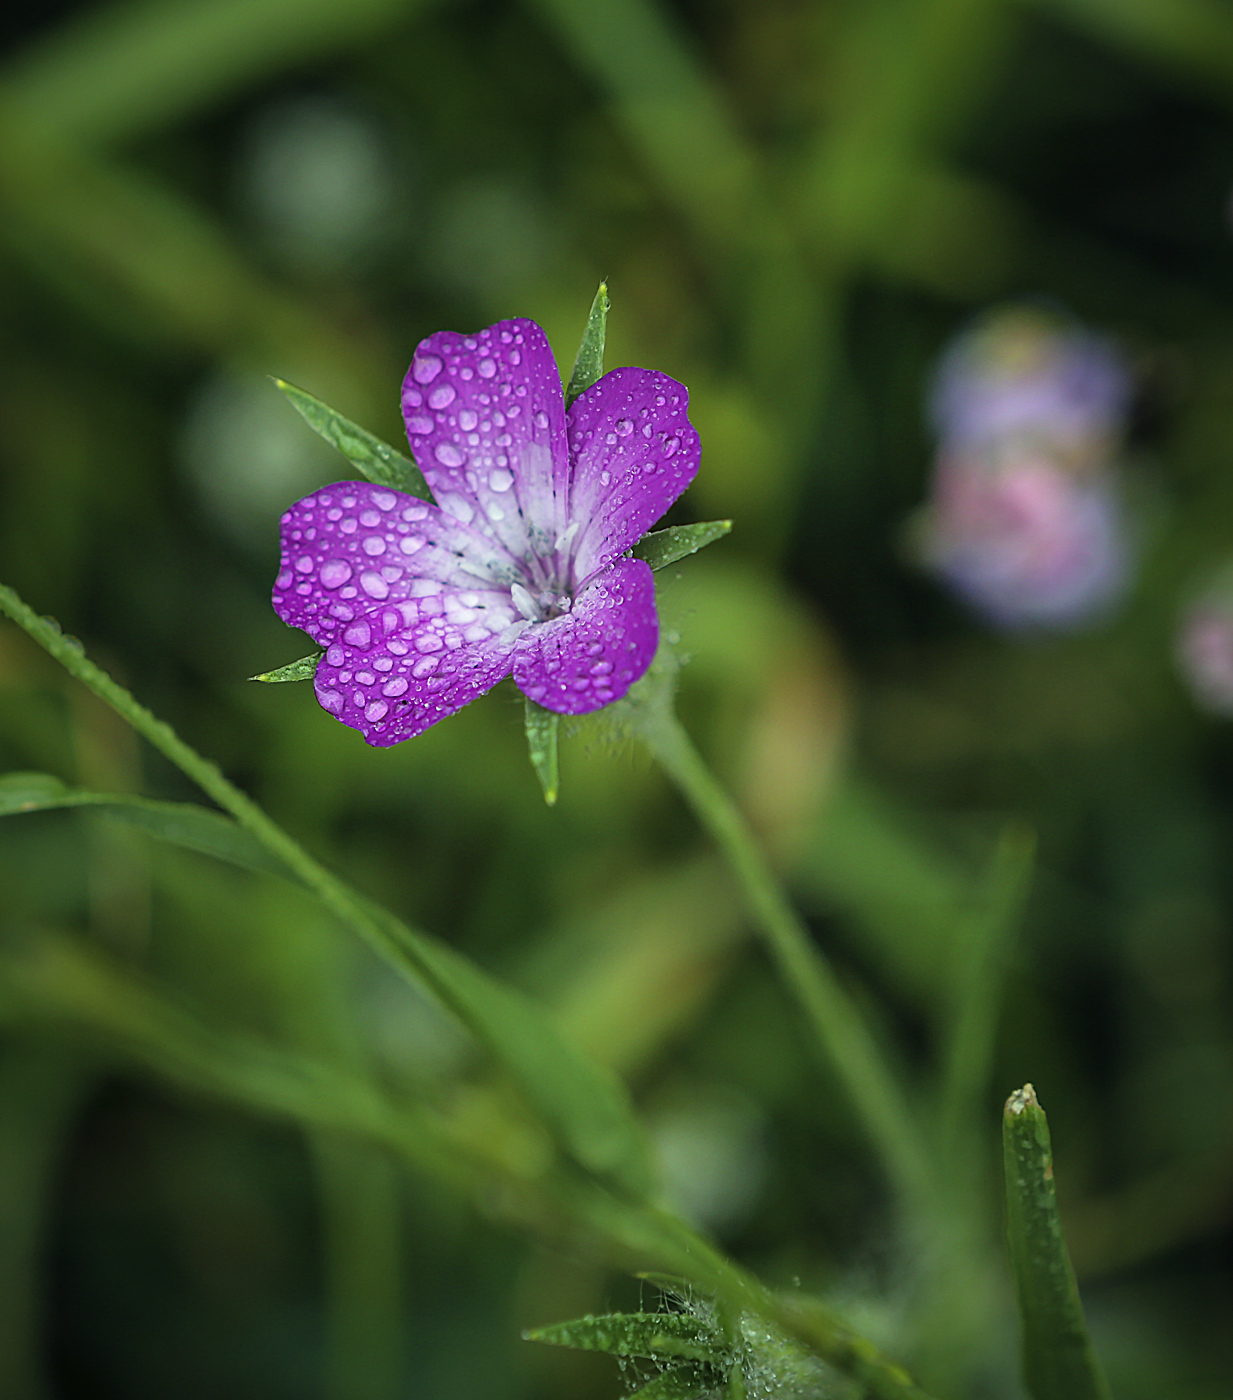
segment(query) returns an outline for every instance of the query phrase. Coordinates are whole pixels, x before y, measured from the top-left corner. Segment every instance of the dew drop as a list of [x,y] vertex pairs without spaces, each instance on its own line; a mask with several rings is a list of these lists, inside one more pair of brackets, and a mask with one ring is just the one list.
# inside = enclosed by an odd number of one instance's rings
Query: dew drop
[[397,503],[397,498],[394,494],[386,492],[376,493],[372,498],[374,503],[382,510],[387,511],[393,509]]
[[389,593],[389,586],[379,573],[372,571],[364,571],[360,577],[360,586],[370,597],[380,600],[386,598]]
[[435,387],[428,396],[428,405],[435,410],[442,410],[449,406],[456,397],[456,391],[450,383],[444,382]]
[[450,468],[456,468],[462,465],[463,461],[462,455],[452,443],[446,442],[440,442],[434,450],[434,455],[439,463]]
[[439,375],[443,367],[442,360],[437,356],[429,354],[417,357],[412,367],[412,376],[419,384],[429,384]]
[[373,535],[365,538],[362,543],[362,547],[365,553],[372,557],[376,557],[386,553],[386,541],[379,536]]
[[371,642],[371,630],[369,624],[366,620],[362,619],[343,632],[343,641],[349,645],[359,648],[367,648]]
[[494,360],[488,356],[480,360],[476,368],[481,377],[488,379],[494,378],[496,371],[496,365]]
[[410,434],[423,435],[433,432],[435,427],[434,420],[426,415],[412,415],[406,419],[407,430]]
[[504,492],[510,489],[514,480],[513,474],[506,469],[493,470],[488,479],[489,488],[495,492]]
[[618,436],[625,437],[629,436],[633,430],[633,423],[627,418],[619,418],[615,424],[615,430]]
[[402,676],[392,678],[382,689],[382,694],[388,697],[393,698],[404,694],[408,688],[408,681]]
[[334,558],[326,561],[322,566],[319,573],[320,582],[325,588],[334,589],[339,587],[350,579],[352,575],[352,568],[346,561]]
[[343,694],[335,690],[323,690],[318,693],[318,699],[323,708],[332,713],[336,713],[342,709],[344,702]]
[[462,409],[458,416],[458,421],[461,428],[465,431],[470,431],[477,427],[478,420],[478,416],[476,412],[470,409]]
[[385,701],[377,700],[367,706],[364,712],[367,720],[374,723],[379,721],[384,718],[388,711],[388,706]]

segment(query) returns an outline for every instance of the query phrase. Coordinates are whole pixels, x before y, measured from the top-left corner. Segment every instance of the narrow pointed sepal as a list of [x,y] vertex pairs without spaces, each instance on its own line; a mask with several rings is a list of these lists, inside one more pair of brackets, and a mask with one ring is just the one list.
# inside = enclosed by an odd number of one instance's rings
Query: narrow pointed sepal
[[606,337],[606,320],[610,305],[606,282],[601,282],[593,301],[565,394],[566,408],[582,393],[601,378],[604,372],[604,357]]
[[273,381],[310,426],[343,456],[365,477],[376,484],[427,500],[433,499],[421,471],[412,460],[307,392],[276,377]]
[[652,570],[659,570],[696,552],[728,534],[734,525],[730,519],[668,528],[645,535],[632,549],[633,556],[647,562]]
[[266,683],[278,683],[300,681],[312,678],[324,653],[319,650],[309,655],[272,670],[249,677],[248,680]]
[[525,703],[525,728],[530,759],[541,785],[547,806],[555,805],[559,794],[558,746],[560,715],[528,699]]

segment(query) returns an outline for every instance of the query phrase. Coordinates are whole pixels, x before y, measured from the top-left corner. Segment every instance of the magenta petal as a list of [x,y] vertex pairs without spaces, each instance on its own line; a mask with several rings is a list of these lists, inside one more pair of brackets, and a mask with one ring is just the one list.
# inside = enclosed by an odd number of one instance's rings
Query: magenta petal
[[527,697],[546,708],[564,714],[590,713],[622,697],[649,667],[659,640],[652,571],[644,561],[624,558],[595,574],[582,589],[569,614],[527,628],[516,641],[513,668],[516,683]]
[[403,385],[402,404],[410,445],[434,496],[444,510],[499,539],[513,555],[550,555],[567,522],[568,467],[560,374],[543,331],[532,321],[507,320],[469,336],[443,331],[421,341]]
[[574,541],[575,577],[581,581],[632,546],[673,504],[695,477],[700,459],[700,438],[687,417],[688,393],[684,386],[664,374],[636,368],[621,368],[607,374],[572,403],[566,419],[573,466],[570,501],[570,520],[581,522],[579,538]]
[[361,732],[370,744],[385,746],[413,737],[474,699],[510,673],[516,638],[528,624],[515,614],[507,592],[458,589],[422,581],[420,589],[437,589],[361,616],[329,646],[315,673],[315,687],[320,704],[338,719]]
[[344,482],[329,486],[298,502],[281,518],[281,568],[273,592],[274,609],[288,624],[301,628],[326,646],[359,617],[386,602],[397,603],[431,582],[430,592],[443,584],[466,589],[490,590],[499,579],[506,582],[505,597],[508,602],[508,580],[515,577],[512,560],[489,539],[419,499],[366,482]]

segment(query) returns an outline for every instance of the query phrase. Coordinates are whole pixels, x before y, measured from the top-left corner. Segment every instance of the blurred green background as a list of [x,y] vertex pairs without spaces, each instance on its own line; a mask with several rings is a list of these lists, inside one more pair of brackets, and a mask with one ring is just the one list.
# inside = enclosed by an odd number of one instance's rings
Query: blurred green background
[[[577,1041],[628,1079],[660,1145],[670,1200],[772,1283],[825,1293],[948,1397],[1018,1394],[995,1204],[998,1104],[1028,1078],[1051,1114],[1064,1216],[1096,1336],[1119,1397],[1218,1397],[1233,1393],[1232,742],[1228,722],[1201,716],[1173,669],[1173,626],[1186,589],[1233,550],[1233,7],[1217,0],[147,0],[122,5],[22,0],[5,8],[0,111],[0,573],[354,882],[547,1003]],[[309,688],[244,682],[308,649],[269,609],[280,510],[345,471],[265,378],[285,376],[395,442],[400,378],[420,337],[522,314],[541,322],[567,369],[599,278],[612,288],[608,363],[654,366],[687,383],[704,465],[672,520],[734,518],[732,537],[660,578],[661,612],[682,647],[681,713],[757,827],[827,950],[922,1100],[936,1083],[997,836],[1011,821],[1035,830],[1040,855],[970,1123],[955,1143],[955,1180],[984,1204],[984,1272],[955,1276],[925,1328],[873,1156],[747,928],[723,866],[640,750],[592,723],[565,742],[561,804],[545,809],[526,756],[520,699],[506,687],[403,747],[374,751],[316,707]],[[518,1329],[637,1300],[638,1288],[574,1249],[508,1227],[500,1201],[467,1201],[352,1143],[317,1138],[175,1085],[126,1040],[26,1009],[0,1039],[0,1395],[11,1400],[613,1398],[616,1367],[524,1345]],[[977,310],[1022,296],[1046,296],[1124,345],[1138,380],[1131,451],[1145,546],[1136,588],[1111,621],[1065,637],[1000,636],[974,620],[908,560],[903,523],[925,494],[932,448],[921,408],[936,354]],[[203,1020],[314,1050],[431,1098],[473,1071],[467,1039],[287,889],[68,812],[0,825],[2,939],[74,938]],[[191,797],[185,782],[9,626],[0,627],[0,768],[46,770],[93,789]]]

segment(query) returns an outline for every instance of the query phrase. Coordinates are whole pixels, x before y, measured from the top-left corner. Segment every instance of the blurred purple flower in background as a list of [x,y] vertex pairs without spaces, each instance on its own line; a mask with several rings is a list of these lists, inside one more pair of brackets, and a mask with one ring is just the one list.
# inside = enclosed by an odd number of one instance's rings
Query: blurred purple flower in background
[[365,482],[340,482],[304,498],[281,518],[282,565],[274,589],[274,610],[326,648],[313,682],[321,706],[376,745],[390,745],[415,736],[511,675],[527,697],[559,714],[586,714],[619,699],[646,671],[657,647],[658,627],[651,570],[643,560],[622,557],[677,499],[697,473],[701,444],[687,416],[687,390],[665,374],[634,368],[614,369],[565,408],[559,372],[543,330],[528,320],[509,320],[469,337],[443,331],[421,342],[404,382],[402,402],[409,439],[436,504]]
[[1197,704],[1208,712],[1233,718],[1233,564],[1226,564],[1198,597],[1183,609],[1177,633],[1175,646],[1177,663]]
[[1109,611],[1124,593],[1131,574],[1131,552],[1116,462],[1131,386],[1123,359],[1109,343],[1035,308],[1015,307],[995,311],[957,339],[942,358],[930,400],[930,417],[939,437],[931,496],[918,525],[923,561],[979,612],[999,626],[1056,628],[1080,625]]

